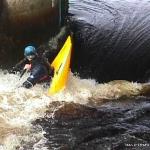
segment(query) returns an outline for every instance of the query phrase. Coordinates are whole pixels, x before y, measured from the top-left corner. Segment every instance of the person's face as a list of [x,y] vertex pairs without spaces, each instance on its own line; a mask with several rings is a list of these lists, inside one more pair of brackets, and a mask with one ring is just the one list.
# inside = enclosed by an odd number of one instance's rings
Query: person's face
[[35,55],[30,55],[25,57],[30,61],[32,61],[35,57]]

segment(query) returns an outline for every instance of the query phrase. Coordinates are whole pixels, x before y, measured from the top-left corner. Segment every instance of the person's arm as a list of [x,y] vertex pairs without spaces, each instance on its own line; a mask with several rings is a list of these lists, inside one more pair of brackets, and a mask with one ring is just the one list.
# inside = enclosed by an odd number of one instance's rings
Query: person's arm
[[20,71],[24,68],[25,64],[29,63],[29,61],[25,58],[20,61],[18,62],[20,63],[18,63],[14,66],[12,70],[15,71]]
[[48,58],[43,56],[43,60],[47,68],[49,76],[53,77],[54,73],[54,69],[51,65],[48,59]]

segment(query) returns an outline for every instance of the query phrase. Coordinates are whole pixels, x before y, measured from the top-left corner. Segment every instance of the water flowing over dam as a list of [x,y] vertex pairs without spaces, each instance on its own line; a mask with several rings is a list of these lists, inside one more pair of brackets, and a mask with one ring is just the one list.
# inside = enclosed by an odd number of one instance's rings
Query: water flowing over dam
[[137,0],[132,1],[124,0],[126,1],[108,0],[96,1],[92,0],[86,1],[71,0],[69,12],[72,17],[72,29],[74,33],[75,41],[74,63],[73,64],[77,71],[80,72],[80,75],[95,78],[97,81],[102,82],[110,81],[116,79],[126,79],[132,81],[136,81],[142,78],[147,71],[150,67],[150,46],[149,42],[150,38],[150,16],[149,12],[150,4],[148,0],[141,1]]

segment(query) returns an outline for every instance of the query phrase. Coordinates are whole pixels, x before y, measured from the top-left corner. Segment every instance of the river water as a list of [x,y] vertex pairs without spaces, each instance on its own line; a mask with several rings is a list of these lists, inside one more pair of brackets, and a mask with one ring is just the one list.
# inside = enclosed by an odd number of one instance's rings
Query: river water
[[116,79],[125,79],[130,81],[134,81],[141,80],[146,72],[150,67],[150,46],[149,42],[150,38],[150,25],[149,23],[150,19],[150,15],[149,11],[150,7],[150,3],[149,0],[131,0],[133,1],[127,0],[88,0],[90,1],[84,0],[81,1],[77,0],[71,0],[69,12],[72,17],[72,29],[74,33],[75,45],[74,57],[74,61],[73,65],[83,77],[90,77],[94,78],[100,82],[105,82],[110,81]]
[[[106,149],[112,146],[110,143],[118,139],[117,135],[124,134],[122,138],[133,139],[128,134],[130,129],[132,134],[137,132],[146,134],[144,138],[148,140],[149,134],[145,132],[150,130],[149,128],[144,126],[145,123],[149,127],[149,122],[147,119],[149,112],[149,99],[140,96],[143,88],[142,84],[128,82],[126,81],[114,81],[103,84],[96,83],[95,80],[89,79],[81,79],[78,76],[71,73],[69,79],[67,87],[64,91],[52,96],[47,96],[47,89],[42,87],[44,85],[37,85],[31,89],[19,88],[20,84],[25,80],[28,74],[25,74],[21,80],[19,80],[19,75],[10,74],[4,70],[0,70],[0,77],[0,112],[0,149],[5,150],[13,150],[17,149],[21,150],[32,149],[40,150],[53,149],[89,149],[97,149],[100,147],[105,145]],[[136,120],[143,124],[140,125],[136,125]],[[141,139],[140,143],[144,145],[143,141]],[[138,120],[142,118],[143,123]],[[136,143],[140,138],[135,139]],[[143,132],[139,130],[143,128]],[[109,139],[109,143],[105,142]],[[131,121],[133,124],[129,125]],[[90,148],[88,145],[89,142]]]
[[[5,70],[0,70],[0,129],[0,150],[58,150],[129,150],[133,149],[140,150],[150,150],[150,120],[149,116],[150,112],[150,85],[135,82],[131,82],[124,80],[115,80],[108,82],[98,83],[95,79],[82,76],[82,79],[79,74],[70,72],[70,74],[66,89],[58,94],[51,96],[47,96],[47,88],[44,88],[43,85],[37,85],[31,89],[25,89],[20,87],[21,83],[27,78],[28,74],[26,74],[19,80],[19,74],[10,74]],[[74,0],[70,0],[70,11],[74,16],[75,19],[83,20],[91,24],[98,24],[98,21],[95,17],[95,22],[92,22],[93,18],[85,20],[86,13],[91,12],[91,11],[97,13],[98,10],[95,7],[99,9],[99,1],[89,1],[87,0],[78,2]],[[101,2],[105,5],[105,1],[100,1]]]

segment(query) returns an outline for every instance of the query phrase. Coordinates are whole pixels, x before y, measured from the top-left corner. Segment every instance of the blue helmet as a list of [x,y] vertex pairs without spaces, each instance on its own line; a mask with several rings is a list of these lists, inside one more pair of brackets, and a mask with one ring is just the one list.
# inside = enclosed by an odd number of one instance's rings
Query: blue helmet
[[34,46],[27,46],[26,48],[25,46],[24,52],[24,56],[36,55],[34,54],[36,54],[36,50]]

